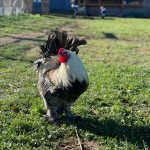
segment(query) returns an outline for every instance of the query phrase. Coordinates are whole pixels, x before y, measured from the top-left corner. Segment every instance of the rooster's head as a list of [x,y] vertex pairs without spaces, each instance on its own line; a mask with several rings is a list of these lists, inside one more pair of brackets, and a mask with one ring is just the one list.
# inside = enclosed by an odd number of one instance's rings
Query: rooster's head
[[70,55],[69,54],[64,48],[60,48],[58,52],[59,56],[60,54],[59,58],[59,62],[62,63],[67,63],[68,60]]

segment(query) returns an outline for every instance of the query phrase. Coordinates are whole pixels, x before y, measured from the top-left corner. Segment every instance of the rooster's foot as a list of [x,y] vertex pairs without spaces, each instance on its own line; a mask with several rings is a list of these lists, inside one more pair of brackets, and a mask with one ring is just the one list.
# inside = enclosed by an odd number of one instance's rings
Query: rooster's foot
[[54,124],[58,126],[62,125],[61,124],[60,119],[58,118],[49,118],[48,121],[49,123]]
[[62,125],[61,124],[60,119],[58,118],[54,118],[50,117],[47,115],[43,115],[43,116],[49,123],[54,124],[58,126]]

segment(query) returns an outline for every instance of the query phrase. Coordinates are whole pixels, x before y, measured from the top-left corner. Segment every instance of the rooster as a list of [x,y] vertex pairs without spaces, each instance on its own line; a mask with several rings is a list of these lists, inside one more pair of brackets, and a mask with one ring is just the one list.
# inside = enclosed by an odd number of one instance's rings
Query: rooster
[[47,110],[47,117],[49,122],[57,124],[60,124],[60,114],[65,113],[68,122],[73,121],[74,117],[71,111],[71,107],[73,103],[77,100],[80,95],[85,92],[88,86],[88,76],[83,64],[81,60],[77,55],[79,51],[78,46],[87,44],[86,43],[86,41],[82,39],[81,40],[76,37],[68,37],[68,36],[67,32],[63,31],[64,32],[54,31],[49,36],[47,41],[42,45],[40,45],[40,49],[42,50],[43,57],[35,62],[36,68],[38,70],[39,74],[38,88],[41,96],[44,101],[45,106]]

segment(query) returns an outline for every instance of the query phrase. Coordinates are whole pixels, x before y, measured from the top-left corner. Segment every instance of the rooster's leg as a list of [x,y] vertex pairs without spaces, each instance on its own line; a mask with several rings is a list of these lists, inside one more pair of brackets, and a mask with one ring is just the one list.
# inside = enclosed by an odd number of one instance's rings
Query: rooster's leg
[[54,123],[58,125],[60,124],[60,121],[58,117],[57,111],[57,107],[51,98],[51,96],[50,92],[47,92],[44,97],[44,101],[46,109],[47,109],[47,113],[48,121],[52,123]]
[[66,109],[65,107],[65,112],[67,120],[67,122],[72,122],[74,119],[74,117],[71,111],[71,104],[67,104]]
[[60,121],[57,114],[57,107],[48,107],[47,110],[48,121],[51,123],[53,123],[59,125],[60,123]]
[[47,109],[47,113],[48,121],[51,123],[53,123],[57,125],[60,125],[60,121],[57,114],[57,107],[48,106]]

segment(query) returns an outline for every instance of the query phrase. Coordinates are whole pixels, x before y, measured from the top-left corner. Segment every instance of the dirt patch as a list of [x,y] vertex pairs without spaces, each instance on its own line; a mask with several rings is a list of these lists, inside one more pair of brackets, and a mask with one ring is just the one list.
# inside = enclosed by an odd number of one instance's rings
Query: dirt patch
[[62,31],[68,31],[66,32],[70,35],[74,35],[75,34],[74,31],[75,30],[79,29],[79,26],[70,24],[68,23],[66,23],[57,30]]
[[101,147],[94,141],[92,141],[88,142],[90,141],[86,141],[82,144],[83,146],[83,150],[97,150]]
[[[70,138],[70,140],[66,142],[65,141],[62,145],[61,143],[60,146],[58,150],[81,150],[80,145],[79,147],[78,139],[76,138]],[[82,149],[85,150],[97,150],[101,147],[94,141],[81,141],[82,143],[81,142],[82,146]]]
[[36,32],[33,33],[19,34],[12,35],[3,37],[0,38],[0,46],[3,46],[7,44],[15,43],[20,42],[24,40],[31,41],[40,41],[39,36],[40,38],[45,36],[47,33],[40,32],[34,33]]
[[[18,34],[14,34],[2,37],[0,37],[0,46],[3,46],[7,44],[16,43],[22,42],[23,40],[30,41],[44,42],[44,38],[45,40],[50,32],[49,30],[44,30],[41,32],[36,32],[28,33]],[[57,30],[62,31],[67,31],[69,35],[74,35],[74,30],[76,30],[80,28],[76,25],[74,25],[67,23],[65,23],[65,24]]]

